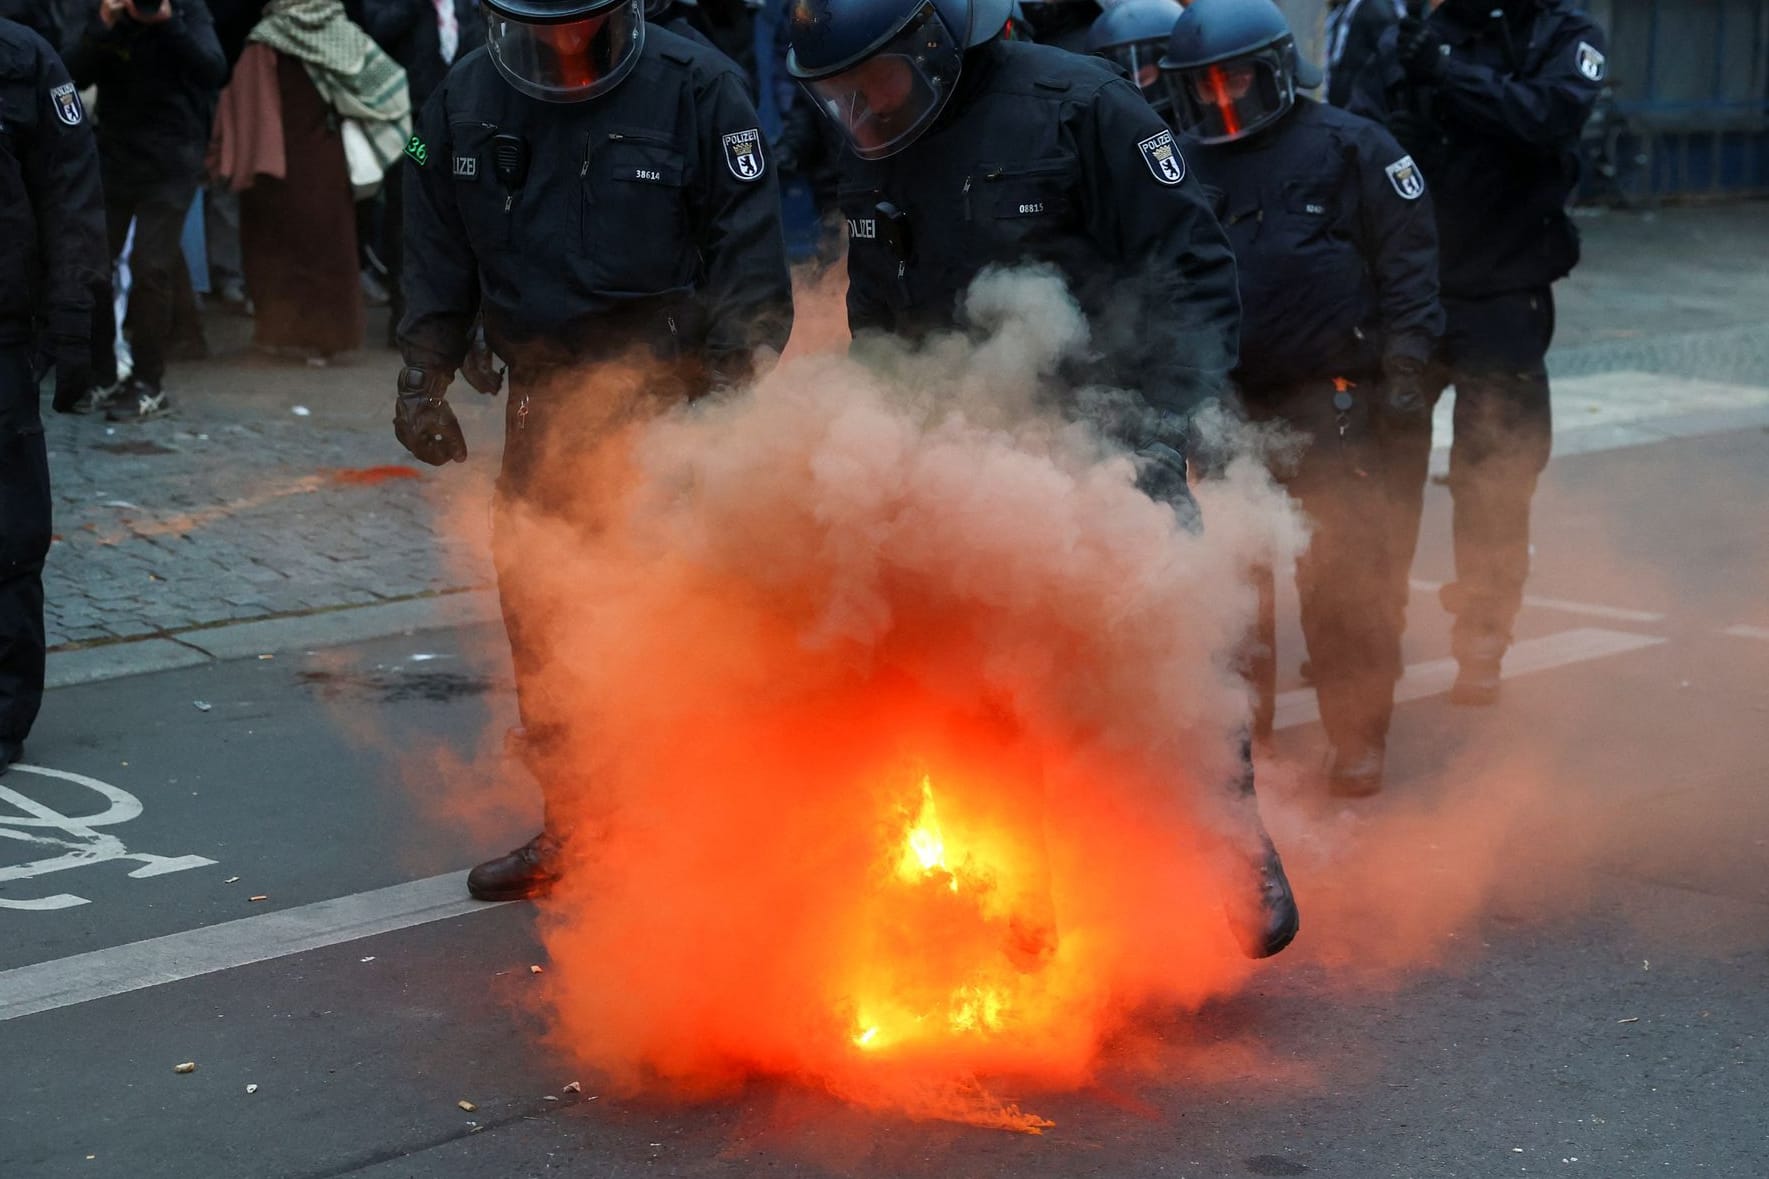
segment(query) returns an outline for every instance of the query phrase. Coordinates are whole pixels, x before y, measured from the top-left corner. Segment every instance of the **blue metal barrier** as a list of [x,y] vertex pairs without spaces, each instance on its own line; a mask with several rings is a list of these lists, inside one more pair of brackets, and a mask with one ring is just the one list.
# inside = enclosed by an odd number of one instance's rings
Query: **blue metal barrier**
[[[1769,192],[1769,0],[1611,0],[1607,13],[1613,102],[1586,140],[1598,139],[1615,172],[1606,185],[1624,200]],[[1587,193],[1604,186],[1604,176],[1587,177]]]

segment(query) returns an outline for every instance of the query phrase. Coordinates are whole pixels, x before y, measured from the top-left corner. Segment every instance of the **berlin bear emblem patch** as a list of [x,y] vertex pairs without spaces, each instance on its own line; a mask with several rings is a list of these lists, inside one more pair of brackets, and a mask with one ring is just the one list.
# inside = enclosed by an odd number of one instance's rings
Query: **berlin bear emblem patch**
[[1606,56],[1590,43],[1581,41],[1577,48],[1577,67],[1582,75],[1592,82],[1602,81],[1606,71]]
[[1174,142],[1172,131],[1164,131],[1139,142],[1137,146],[1155,178],[1166,186],[1179,185],[1186,175],[1186,165]]
[[52,88],[49,92],[58,118],[67,126],[78,126],[83,120],[84,114],[83,107],[74,83],[69,82]]
[[766,170],[762,153],[759,128],[722,135],[722,143],[726,160],[732,174],[740,180],[748,182],[760,179]]
[[1425,182],[1422,174],[1409,154],[1385,167],[1385,171],[1398,195],[1409,201],[1416,200],[1425,193]]

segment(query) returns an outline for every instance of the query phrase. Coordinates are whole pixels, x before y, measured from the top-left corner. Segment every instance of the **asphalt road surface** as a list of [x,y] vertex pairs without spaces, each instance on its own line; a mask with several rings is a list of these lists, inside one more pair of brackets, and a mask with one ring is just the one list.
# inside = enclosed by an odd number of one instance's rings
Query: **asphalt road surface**
[[[1429,587],[1450,577],[1446,493],[1433,487],[1386,794],[1356,807],[1310,806],[1305,772],[1321,740],[1296,680],[1272,768],[1274,824],[1295,854],[1304,936],[1241,993],[1195,1013],[1150,1011],[1144,1027],[1166,1045],[1165,1068],[1153,1078],[1108,1047],[1092,1088],[1027,1098],[1055,1127],[1036,1138],[868,1112],[784,1083],[755,1082],[738,1097],[691,1106],[617,1100],[549,1045],[525,1000],[542,955],[529,906],[467,903],[459,870],[526,837],[537,815],[513,813],[464,828],[438,811],[409,753],[437,745],[496,766],[478,743],[512,711],[493,633],[468,629],[186,668],[57,690],[21,767],[0,784],[0,1177],[153,1176],[907,1175],[1292,1176],[1758,1176],[1769,1173],[1769,790],[1769,531],[1769,431],[1754,428],[1556,459],[1537,502],[1537,564],[1501,704],[1487,712],[1447,705],[1447,630]],[[1380,947],[1386,930],[1356,928],[1356,901],[1314,848],[1376,831],[1411,808],[1465,808],[1469,770],[1527,748],[1552,793],[1487,850],[1498,872],[1436,957],[1359,981],[1339,963],[1349,944]],[[1418,845],[1416,888],[1428,904],[1444,892],[1431,844]]]

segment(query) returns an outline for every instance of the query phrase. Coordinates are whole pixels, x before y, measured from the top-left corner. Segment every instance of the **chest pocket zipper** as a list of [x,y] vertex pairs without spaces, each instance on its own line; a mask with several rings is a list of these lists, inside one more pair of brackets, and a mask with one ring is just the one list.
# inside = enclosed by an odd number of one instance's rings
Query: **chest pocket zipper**
[[[1065,182],[1073,173],[1072,163],[1065,159],[1018,166],[999,165],[987,171],[983,177],[989,196],[988,206],[995,219],[1030,219],[1045,220],[1066,218],[1073,208],[1069,187]],[[968,186],[966,196],[967,220],[971,219]]]

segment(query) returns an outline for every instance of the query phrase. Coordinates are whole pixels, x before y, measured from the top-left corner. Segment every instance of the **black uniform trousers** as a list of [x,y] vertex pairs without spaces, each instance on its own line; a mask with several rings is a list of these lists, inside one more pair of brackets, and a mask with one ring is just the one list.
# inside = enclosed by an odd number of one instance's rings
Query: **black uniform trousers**
[[[1473,299],[1443,296],[1448,325],[1432,370],[1433,404],[1449,384],[1456,389],[1450,462],[1456,580],[1443,594],[1444,605],[1454,614],[1453,649],[1457,655],[1486,656],[1494,639],[1508,645],[1529,569],[1530,507],[1536,485],[1551,452],[1552,424],[1545,356],[1553,335],[1555,318],[1551,288],[1546,287]],[[1427,430],[1391,457],[1389,471],[1391,574],[1399,601],[1404,602],[1418,534],[1431,441]]]
[[[1312,529],[1308,547],[1295,563],[1301,620],[1324,727],[1335,748],[1350,752],[1384,744],[1392,712],[1393,685],[1400,668],[1400,620],[1390,593],[1384,443],[1375,430],[1372,410],[1378,383],[1373,379],[1348,382],[1344,390],[1331,381],[1314,382],[1288,390],[1248,395],[1246,409],[1252,422],[1282,424],[1300,437],[1297,450],[1285,449],[1272,462],[1272,475],[1297,500]],[[1244,664],[1256,693],[1255,734],[1263,739],[1271,734],[1275,709],[1275,578],[1269,564],[1253,571],[1260,602],[1257,629]],[[1333,400],[1342,391],[1350,396],[1349,408],[1339,411]]]
[[[131,282],[125,323],[133,362],[132,374],[157,386],[163,380],[167,348],[173,335],[179,279],[176,268],[185,266],[181,248],[182,228],[198,186],[195,176],[140,177],[120,168],[105,167],[103,177],[108,243],[113,266],[120,256],[128,237],[131,218],[135,223],[135,236],[129,259]],[[107,385],[116,379],[114,306],[102,300],[94,306],[93,333],[96,378]]]
[[654,357],[627,362],[559,368],[514,362],[509,372],[504,440],[492,511],[492,552],[503,620],[512,655],[519,715],[524,732],[520,753],[542,788],[548,832],[562,837],[589,811],[585,799],[597,776],[581,739],[594,723],[554,690],[571,672],[548,670],[549,661],[561,645],[554,641],[554,625],[595,603],[556,597],[562,588],[553,566],[561,543],[581,552],[605,526],[601,510],[617,502],[618,487],[601,488],[597,480],[618,474],[627,430],[659,410],[705,390],[705,373],[696,364],[677,367]]
[[44,596],[41,576],[51,540],[51,504],[48,467],[37,385],[33,378],[28,345],[0,345],[0,744],[23,743],[41,707],[45,669]]

